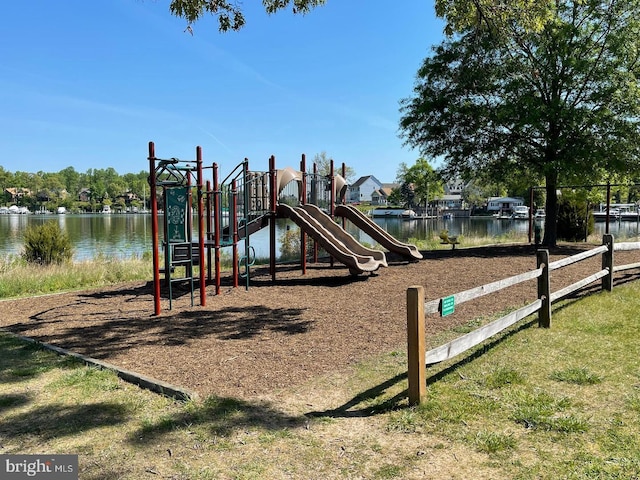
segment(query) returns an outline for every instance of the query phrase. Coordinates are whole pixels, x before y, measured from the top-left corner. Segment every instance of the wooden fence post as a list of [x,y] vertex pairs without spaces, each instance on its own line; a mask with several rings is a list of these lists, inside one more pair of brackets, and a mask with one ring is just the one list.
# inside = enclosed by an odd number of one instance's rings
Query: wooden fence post
[[540,277],[538,277],[538,299],[542,300],[542,304],[538,314],[538,323],[539,327],[550,328],[551,324],[550,276],[549,265],[549,254],[548,250],[537,250],[536,255],[538,268],[542,267],[542,273]]
[[607,245],[607,252],[603,253],[602,258],[602,269],[608,268],[609,272],[606,276],[602,278],[602,289],[608,291],[612,291],[613,285],[613,277],[614,255],[614,240],[613,235],[609,234],[605,234],[603,237],[603,245]]
[[422,399],[426,394],[426,362],[425,339],[424,293],[424,287],[420,286],[410,286],[407,290],[407,327],[408,349],[408,393],[410,405],[417,405],[421,403]]

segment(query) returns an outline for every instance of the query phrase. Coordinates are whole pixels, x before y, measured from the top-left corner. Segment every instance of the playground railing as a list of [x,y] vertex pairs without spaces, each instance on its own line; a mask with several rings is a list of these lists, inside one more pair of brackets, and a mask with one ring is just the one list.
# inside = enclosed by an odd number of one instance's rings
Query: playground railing
[[[523,319],[537,312],[539,327],[547,328],[551,327],[551,305],[556,302],[600,279],[603,290],[611,291],[613,287],[613,273],[640,268],[640,263],[613,266],[613,252],[617,250],[640,250],[640,242],[633,242],[614,244],[613,235],[603,235],[603,245],[550,263],[548,250],[537,250],[537,268],[533,270],[441,298],[425,302],[424,286],[412,286],[407,289],[408,381],[409,404],[414,405],[421,403],[426,393],[426,366],[451,359],[494,336]],[[533,302],[458,338],[428,351],[425,347],[425,314],[439,314],[443,316],[453,313],[456,305],[472,300],[533,279],[537,279],[537,297]],[[574,283],[555,292],[551,293],[551,272],[597,255],[602,255],[602,269]]]

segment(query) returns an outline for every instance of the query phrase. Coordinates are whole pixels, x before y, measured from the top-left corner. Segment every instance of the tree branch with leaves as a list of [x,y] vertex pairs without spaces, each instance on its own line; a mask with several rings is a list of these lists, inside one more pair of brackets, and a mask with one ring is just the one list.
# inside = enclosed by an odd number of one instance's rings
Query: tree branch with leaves
[[[217,18],[220,32],[236,31],[245,26],[246,21],[240,1],[216,0],[172,0],[170,4],[170,10],[173,15],[185,19],[188,23],[188,28],[192,33],[191,26],[205,15],[209,14]],[[293,13],[303,15],[308,13],[313,9],[324,4],[326,0],[262,0],[262,4],[267,14],[272,14],[290,7]]]

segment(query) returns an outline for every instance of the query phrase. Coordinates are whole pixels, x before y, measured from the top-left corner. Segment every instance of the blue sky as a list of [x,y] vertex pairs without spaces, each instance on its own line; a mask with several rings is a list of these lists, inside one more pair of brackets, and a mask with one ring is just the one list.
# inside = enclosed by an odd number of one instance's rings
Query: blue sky
[[27,10],[22,2],[6,2],[0,21],[0,163],[8,171],[55,172],[70,166],[83,173],[91,168],[113,168],[121,174],[147,170],[147,142],[154,141],[158,158],[194,159],[196,146],[202,146],[205,164],[218,163],[223,176],[247,156],[251,170],[267,171],[269,155],[275,155],[278,167],[298,166],[302,152],[310,162],[320,152],[355,169],[356,176],[374,175],[382,182],[393,182],[400,161],[412,165],[420,153],[403,146],[398,134],[399,100],[411,95],[416,71],[433,46],[442,40],[442,22],[436,19],[432,0],[407,0],[395,3],[384,0],[334,0],[304,16],[295,16],[288,11],[268,17],[258,0],[244,1],[247,24],[240,32],[218,33],[216,19],[207,16],[193,26],[193,35],[185,32],[186,22],[169,14],[169,0],[29,0]]

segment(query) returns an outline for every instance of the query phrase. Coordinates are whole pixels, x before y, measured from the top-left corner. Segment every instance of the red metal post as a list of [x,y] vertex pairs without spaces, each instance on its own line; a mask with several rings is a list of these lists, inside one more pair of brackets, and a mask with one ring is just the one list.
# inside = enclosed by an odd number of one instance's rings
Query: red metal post
[[[301,263],[302,275],[306,274],[307,264],[307,235],[305,231],[301,228],[301,243],[300,247],[301,253]],[[304,153],[301,157],[300,168],[302,174],[301,197],[299,200],[302,205],[306,204],[306,198],[307,194],[306,187],[306,157]]]
[[[346,182],[346,165],[344,162],[342,163],[341,174],[342,176],[345,180]],[[340,202],[343,204],[347,203],[346,202],[346,188],[340,198]]]
[[212,277],[212,270],[211,265],[212,263],[211,248],[210,249],[212,237],[211,235],[212,231],[212,208],[211,201],[212,203],[211,192],[211,183],[208,179],[205,184],[206,186],[206,229],[207,251],[207,272],[208,280],[211,281]]
[[233,247],[232,259],[233,263],[233,287],[238,288],[239,269],[238,260],[238,248],[237,248],[239,239],[238,237],[237,194],[237,188],[236,179],[232,179],[232,187],[231,196],[232,198],[229,215],[229,227],[231,231]]
[[218,174],[218,166],[215,162],[213,165],[213,210],[214,232],[215,282],[215,291],[216,295],[220,294],[221,283],[220,276],[221,271],[220,264],[220,231],[221,221],[220,216],[221,212],[220,205],[220,196]]
[[160,297],[160,280],[159,263],[158,216],[158,211],[156,194],[155,147],[153,142],[149,142],[148,147],[149,157],[148,155],[150,175],[149,177],[150,191],[150,200],[152,225],[152,246],[154,297],[154,315],[160,315],[161,304]]
[[334,163],[332,159],[330,161],[330,174],[329,172],[330,180],[330,207],[329,211],[332,219],[334,218],[335,208],[336,197],[335,192],[335,182]]
[[[346,165],[343,161],[341,168],[341,175],[345,180],[346,182]],[[346,203],[345,198],[346,192],[346,188],[344,192],[345,193],[342,193],[338,200],[340,204],[344,204]],[[343,230],[346,226],[346,219],[343,215],[342,220],[342,224]]]
[[244,158],[243,173],[243,197],[242,201],[243,207],[244,230],[245,228],[244,239],[244,249],[245,285],[245,289],[248,290],[250,281],[250,252],[249,229],[248,225],[249,221],[249,211],[252,210],[252,204],[251,200],[252,194],[251,190],[256,186],[250,179],[251,175],[249,169],[249,161],[247,157]]
[[277,199],[278,195],[277,188],[277,173],[275,167],[275,156],[272,155],[269,160],[270,190],[270,209],[271,213],[270,224],[270,272],[272,277],[272,281],[275,282],[276,278],[276,229],[277,207]]
[[[313,170],[313,181],[315,182],[315,186],[316,198],[318,195],[318,174],[317,165],[314,161]],[[318,242],[314,240],[313,255],[313,262],[316,263],[318,262],[318,251],[319,249]]]
[[[335,207],[335,185],[334,166],[334,162],[332,158],[330,161],[330,204],[329,213],[332,220],[334,219]],[[330,266],[333,267],[334,265],[334,258],[332,255],[330,258]]]
[[206,303],[206,283],[205,270],[206,266],[204,250],[204,214],[203,191],[202,148],[197,145],[196,150],[197,176],[198,210],[198,216],[199,262],[200,302],[203,307]]

